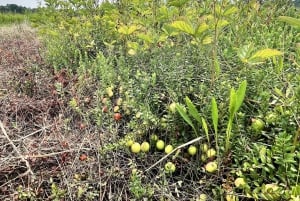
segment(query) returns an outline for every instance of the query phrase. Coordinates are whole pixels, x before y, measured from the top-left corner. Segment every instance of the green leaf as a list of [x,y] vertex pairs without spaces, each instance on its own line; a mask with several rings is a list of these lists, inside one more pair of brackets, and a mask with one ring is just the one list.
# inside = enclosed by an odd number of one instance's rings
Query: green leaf
[[279,56],[283,54],[283,53],[277,50],[273,49],[271,49],[267,48],[267,49],[260,50],[253,54],[249,59],[250,60],[264,60],[275,56]]
[[224,16],[226,16],[236,13],[238,10],[238,8],[234,6],[233,6],[229,8],[224,11]]
[[205,133],[207,138],[207,142],[210,143],[209,137],[208,128],[206,121],[203,117],[201,117],[202,125],[202,127]]
[[176,104],[176,108],[180,115],[193,129],[196,135],[197,133],[197,132],[194,125],[188,115],[184,109],[184,107],[182,105],[178,104]]
[[218,110],[217,103],[214,97],[213,96],[211,103],[211,109],[213,124],[215,133],[219,132],[218,131]]
[[201,25],[200,23],[196,29],[195,35],[199,36],[205,31],[209,29],[209,25],[205,24],[207,23],[202,23]]
[[300,19],[293,18],[293,17],[284,16],[280,16],[278,17],[279,21],[285,22],[289,24],[298,28],[300,28]]
[[128,26],[124,25],[119,27],[118,32],[125,35],[130,35],[137,30],[138,30],[138,27],[135,25]]
[[193,27],[190,23],[183,21],[175,21],[170,25],[173,27],[183,32],[188,34],[193,35],[195,34],[195,31]]
[[245,95],[247,86],[247,82],[245,79],[240,85],[236,93],[236,103],[235,112],[237,112],[241,106],[244,100]]
[[236,101],[237,103],[236,93],[234,89],[232,88],[230,92],[230,96],[229,111],[230,119],[234,119],[233,118],[235,112],[236,104],[237,104]]
[[185,98],[186,106],[187,104],[189,114],[196,120],[197,120],[197,122],[201,123],[201,117],[197,109],[190,99],[187,97]]

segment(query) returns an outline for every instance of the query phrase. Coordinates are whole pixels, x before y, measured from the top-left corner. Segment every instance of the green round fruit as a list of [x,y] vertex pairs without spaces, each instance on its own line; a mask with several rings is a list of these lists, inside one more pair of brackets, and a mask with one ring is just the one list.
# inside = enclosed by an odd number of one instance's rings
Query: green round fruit
[[198,199],[196,200],[199,201],[206,201],[208,197],[206,194],[200,194]]
[[131,151],[134,153],[139,153],[141,149],[141,147],[139,143],[136,142],[132,144],[131,147]]
[[202,144],[201,143],[200,148],[202,152],[207,152],[208,148],[208,146],[205,142],[204,144]]
[[216,161],[212,161],[208,163],[205,165],[205,170],[210,173],[212,173],[216,171],[218,167],[217,162]]
[[165,148],[165,153],[168,154],[172,152],[173,150],[173,146],[171,145],[167,145]]
[[251,122],[252,120],[251,127],[254,131],[258,132],[263,130],[265,125],[264,121],[260,120],[262,119],[257,119],[253,118],[252,117]]
[[167,162],[165,165],[165,170],[167,173],[171,173],[175,172],[176,168],[174,163],[170,162]]
[[172,113],[175,113],[176,111],[176,103],[174,102],[170,104],[168,108],[170,109],[168,110]]
[[213,148],[209,149],[208,149],[206,153],[208,158],[212,158],[216,156],[216,150]]
[[234,183],[236,187],[241,188],[243,188],[246,184],[245,179],[240,177],[238,178],[236,178]]
[[134,142],[133,140],[128,140],[126,143],[127,148],[128,147],[131,147]]
[[193,156],[197,153],[197,149],[194,145],[190,145],[192,146],[189,146],[188,151],[189,155]]
[[152,134],[150,137],[150,140],[154,142],[156,142],[158,140],[158,136],[156,134]]
[[150,144],[147,142],[143,142],[141,145],[141,151],[144,152],[148,152],[150,148]]
[[164,141],[162,140],[158,140],[156,143],[156,148],[159,150],[163,150],[165,145]]

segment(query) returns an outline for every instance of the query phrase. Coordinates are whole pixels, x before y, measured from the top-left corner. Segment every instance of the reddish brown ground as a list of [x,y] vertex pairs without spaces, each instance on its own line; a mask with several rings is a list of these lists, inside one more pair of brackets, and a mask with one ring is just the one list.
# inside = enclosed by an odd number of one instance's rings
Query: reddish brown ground
[[[41,45],[34,30],[25,24],[17,26],[0,27],[0,149],[0,200],[17,200],[20,195],[20,191],[34,194],[35,199],[44,200],[51,200],[51,179],[61,188],[71,188],[68,182],[72,181],[75,173],[81,174],[83,169],[91,169],[97,178],[98,163],[99,157],[92,147],[100,147],[99,132],[94,131],[94,127],[89,127],[85,125],[80,117],[75,115],[72,110],[68,108],[68,103],[73,94],[76,79],[70,77],[67,72],[63,70],[55,74],[51,68],[45,65],[41,56]],[[88,154],[89,163],[82,162],[80,157],[84,153]],[[57,84],[61,84],[64,90],[63,94],[58,94],[56,88]]]

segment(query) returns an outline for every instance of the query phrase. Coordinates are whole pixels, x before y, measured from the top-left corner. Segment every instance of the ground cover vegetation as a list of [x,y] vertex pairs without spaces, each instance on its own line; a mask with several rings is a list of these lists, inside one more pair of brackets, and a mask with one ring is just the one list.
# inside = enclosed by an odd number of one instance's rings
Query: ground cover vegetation
[[[0,189],[5,200],[11,197],[21,200],[205,200],[247,201],[254,200],[288,200],[295,201],[300,199],[300,189],[298,182],[300,171],[299,141],[300,137],[300,79],[299,12],[291,1],[223,1],[209,0],[205,1],[175,0],[161,1],[135,0],[97,3],[91,0],[76,0],[70,1],[46,0],[46,8],[39,10],[39,18],[31,23],[37,29],[37,35],[30,34],[42,42],[36,44],[35,58],[22,56],[19,69],[12,62],[21,54],[3,51],[9,55],[2,57],[1,64],[13,71],[15,76],[5,84],[7,90],[2,90],[0,106],[2,122],[0,126],[4,136],[0,141],[3,154]],[[0,50],[4,50],[10,40],[6,37]]]

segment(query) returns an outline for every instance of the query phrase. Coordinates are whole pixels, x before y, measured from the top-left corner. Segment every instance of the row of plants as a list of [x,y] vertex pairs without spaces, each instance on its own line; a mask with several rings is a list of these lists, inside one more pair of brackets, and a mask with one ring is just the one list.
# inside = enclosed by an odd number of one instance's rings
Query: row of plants
[[[133,199],[139,200],[147,197],[154,200],[178,199],[183,200],[296,200],[300,197],[298,179],[300,169],[299,156],[300,76],[297,18],[299,14],[291,2],[265,1],[261,4],[256,1],[196,1],[184,0],[154,1],[142,0],[110,2],[106,1],[98,5],[93,1],[69,1],[45,0],[47,8],[41,10],[40,17],[47,21],[35,23],[44,39],[46,60],[56,72],[66,69],[69,73],[78,76],[77,93],[72,97],[66,96],[75,118],[79,116],[90,125],[94,125],[110,134],[102,147],[98,147],[100,153],[105,156],[115,153],[129,157],[132,162],[130,167],[132,171],[127,187]],[[57,83],[57,91],[63,94],[63,86]],[[104,156],[103,163],[112,166]],[[157,178],[152,178],[152,174],[158,174]],[[169,186],[176,186],[175,190]]]

